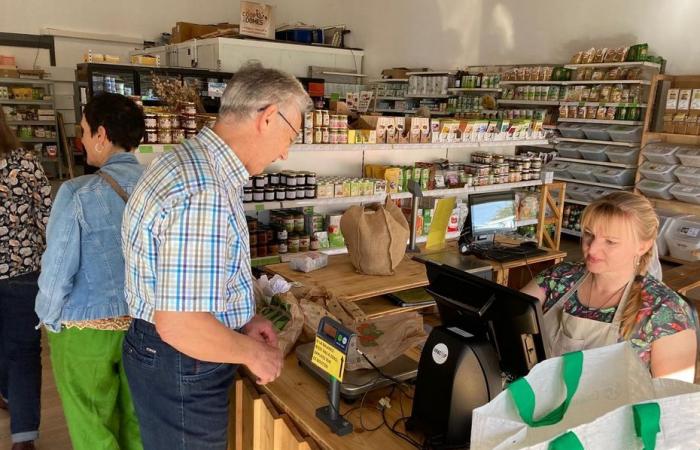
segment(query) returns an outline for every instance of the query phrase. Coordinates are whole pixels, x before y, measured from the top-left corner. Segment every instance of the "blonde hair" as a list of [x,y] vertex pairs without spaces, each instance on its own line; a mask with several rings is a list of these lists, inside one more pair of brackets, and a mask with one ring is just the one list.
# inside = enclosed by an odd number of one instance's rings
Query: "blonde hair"
[[[657,215],[648,199],[640,195],[629,192],[620,191],[612,193],[593,202],[587,206],[583,212],[581,223],[581,229],[591,229],[593,224],[607,223],[620,220],[628,224],[638,242],[655,241],[659,226],[659,220]],[[629,338],[635,326],[637,317],[642,304],[641,291],[643,279],[649,269],[653,252],[653,244],[647,252],[640,256],[635,271],[635,275],[622,318],[622,334],[625,339]]]

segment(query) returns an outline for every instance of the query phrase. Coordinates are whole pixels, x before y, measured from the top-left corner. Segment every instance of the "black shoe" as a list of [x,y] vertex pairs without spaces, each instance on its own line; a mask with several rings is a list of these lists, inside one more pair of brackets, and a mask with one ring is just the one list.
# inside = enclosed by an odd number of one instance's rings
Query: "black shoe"
[[23,441],[25,442],[14,443],[11,450],[36,450],[36,448],[34,444],[34,441]]

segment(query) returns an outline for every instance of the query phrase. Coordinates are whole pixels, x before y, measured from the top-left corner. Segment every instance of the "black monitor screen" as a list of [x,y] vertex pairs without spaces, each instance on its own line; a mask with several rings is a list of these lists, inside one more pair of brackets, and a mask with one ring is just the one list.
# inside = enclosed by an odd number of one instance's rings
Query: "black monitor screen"
[[539,300],[531,296],[445,265],[441,265],[428,261],[426,265],[430,284],[427,290],[435,298],[441,318],[442,324],[448,327],[456,327],[477,337],[489,340],[495,347],[503,371],[515,377],[526,375],[534,364],[547,358],[541,333],[542,313]]
[[515,206],[515,197],[513,192],[506,192],[504,193],[476,194],[469,196],[469,211],[472,230],[472,234],[476,236],[486,234],[490,234],[498,232],[514,231],[516,229],[515,220],[516,215]]

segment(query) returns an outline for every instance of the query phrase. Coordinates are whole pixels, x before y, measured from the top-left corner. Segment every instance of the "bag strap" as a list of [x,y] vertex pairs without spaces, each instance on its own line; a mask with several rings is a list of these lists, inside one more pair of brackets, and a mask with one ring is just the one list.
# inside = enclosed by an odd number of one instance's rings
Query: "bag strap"
[[106,173],[98,170],[97,174],[107,182],[110,186],[119,196],[126,203],[128,200],[129,196],[123,189],[116,181],[115,179]]
[[[656,436],[660,430],[660,419],[661,411],[658,403],[652,402],[653,403],[638,404],[632,406],[636,436],[642,439],[643,446],[643,450],[655,450],[656,442]],[[553,439],[548,446],[548,450],[585,450],[581,442],[573,431],[569,431]]]
[[561,435],[551,441],[548,446],[548,450],[584,450],[583,445],[574,432],[569,431]]
[[515,381],[508,386],[508,390],[514,402],[520,416],[524,423],[531,427],[537,427],[555,424],[562,420],[578,387],[583,367],[583,353],[579,351],[565,354],[562,357],[562,376],[566,390],[566,396],[564,401],[547,415],[537,420],[534,419],[535,402],[535,394],[527,380],[525,378],[521,378]]
[[660,430],[660,424],[661,410],[659,404],[655,402],[639,404],[633,406],[634,423],[636,435],[642,439],[644,450],[654,450],[656,443],[656,437]]

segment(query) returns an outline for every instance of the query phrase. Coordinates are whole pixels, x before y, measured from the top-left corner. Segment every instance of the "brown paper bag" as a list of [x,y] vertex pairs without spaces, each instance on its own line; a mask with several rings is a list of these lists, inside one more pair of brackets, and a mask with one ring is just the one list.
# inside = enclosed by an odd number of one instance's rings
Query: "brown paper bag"
[[292,350],[298,339],[303,329],[305,317],[297,299],[290,291],[286,293],[275,295],[270,304],[263,303],[258,304],[257,311],[258,313],[272,322],[277,332],[278,348],[286,355]]
[[409,226],[400,209],[387,197],[385,205],[353,206],[342,215],[340,225],[352,264],[358,272],[370,275],[393,275],[395,269],[404,257],[409,236]]

